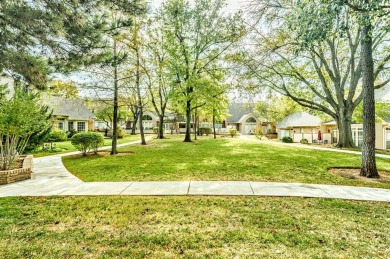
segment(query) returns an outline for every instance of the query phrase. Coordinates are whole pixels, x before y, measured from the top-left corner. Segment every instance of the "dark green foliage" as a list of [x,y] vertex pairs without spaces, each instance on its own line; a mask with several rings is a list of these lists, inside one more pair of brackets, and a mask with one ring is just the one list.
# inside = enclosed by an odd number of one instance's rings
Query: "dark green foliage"
[[78,133],[76,130],[72,129],[72,130],[66,132],[69,139],[70,138],[74,136],[74,135]]
[[99,147],[103,146],[104,142],[104,138],[103,138],[102,134],[94,132],[81,132],[83,133],[78,133],[74,135],[71,139],[71,144],[77,148],[84,156],[91,150],[96,154],[98,150]]
[[[118,126],[117,129],[117,138],[123,138],[125,134],[125,130],[123,128]],[[113,130],[109,130],[107,136],[112,138],[113,134]]]
[[63,141],[67,140],[68,136],[63,130],[58,129],[54,129],[49,133],[48,140],[49,141],[56,142]]
[[291,137],[285,136],[282,138],[282,142],[287,143],[292,143],[293,141],[293,139]]
[[212,133],[212,129],[207,127],[203,127],[199,129],[201,135],[206,134],[206,136],[207,136]]
[[300,143],[304,144],[308,144],[308,140],[305,138],[304,138],[300,140]]
[[230,136],[233,137],[237,135],[237,130],[235,129],[230,129],[229,132]]
[[1,153],[0,160],[2,169],[7,169],[9,165],[18,155],[23,153],[31,137],[34,136],[38,140],[46,134],[47,129],[51,127],[51,115],[46,111],[48,111],[47,107],[39,104],[37,95],[30,92],[26,92],[24,88],[17,87],[12,97],[8,99],[4,97],[0,101],[0,143]]
[[17,1],[9,0],[1,0],[0,5],[0,72],[7,70],[12,74],[14,78],[40,89],[46,88],[46,77],[55,68],[67,71],[73,70],[81,64],[97,63],[103,56],[106,60],[111,54],[107,52],[95,52],[96,48],[100,50],[109,43],[103,36],[116,28],[131,24],[131,20],[110,24],[107,11],[118,10],[134,15],[145,11],[145,2],[138,0],[107,0],[95,1],[73,0],[21,0]]

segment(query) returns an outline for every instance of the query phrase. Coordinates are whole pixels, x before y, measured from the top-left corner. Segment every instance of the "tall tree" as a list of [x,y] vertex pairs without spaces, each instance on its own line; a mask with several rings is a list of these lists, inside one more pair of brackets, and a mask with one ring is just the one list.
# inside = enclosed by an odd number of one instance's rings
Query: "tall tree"
[[146,42],[144,42],[145,48],[147,52],[146,57],[143,62],[143,69],[147,78],[147,85],[152,105],[159,118],[158,131],[158,139],[164,139],[164,119],[167,108],[174,89],[170,72],[168,69],[168,55],[167,50],[168,46],[168,42],[164,34],[164,28],[159,15],[155,15],[149,23],[147,30],[148,32]]
[[[350,11],[346,9],[341,18],[338,9],[326,4],[319,4],[320,1],[300,1],[296,3],[288,0],[280,1],[275,5],[275,1],[257,0],[257,6],[263,20],[270,22],[273,26],[272,30],[255,30],[257,37],[258,50],[247,63],[251,74],[255,76],[261,84],[265,85],[290,98],[303,106],[326,113],[336,121],[339,129],[339,147],[353,147],[351,125],[353,111],[361,101],[364,95],[360,87],[362,76],[362,59],[359,48],[362,37],[361,31],[355,20],[349,20],[344,17],[350,17]],[[374,49],[381,57],[384,51],[382,47],[388,36],[381,34],[376,37]],[[389,82],[385,80],[380,82],[383,67],[377,67],[376,76],[379,88]]]
[[55,68],[68,71],[77,68],[81,63],[94,61],[96,56],[96,49],[100,49],[106,45],[103,35],[110,29],[106,16],[102,10],[106,7],[134,12],[142,9],[141,0],[109,0],[93,1],[71,0],[38,0],[34,1],[26,0],[15,1],[11,0],[2,0],[0,4],[0,72],[6,72],[16,79],[42,90],[46,86],[47,76]]
[[[380,32],[388,34],[390,26],[390,21],[388,17],[390,14],[390,6],[386,0],[365,0],[361,1],[351,0],[344,0],[343,2],[335,1],[336,6],[343,5],[357,13],[357,14],[360,19],[360,25],[362,33],[361,46],[362,70],[363,77],[362,84],[364,97],[363,100],[363,134],[362,157],[362,162],[360,175],[371,178],[378,178],[379,176],[376,166],[375,149],[375,99],[374,95],[375,83],[377,72],[374,68],[374,56],[373,52],[375,48],[375,28],[381,27]],[[390,54],[377,66],[383,69],[388,61],[390,60]],[[385,26],[380,26],[384,23]],[[389,82],[390,78],[386,81]]]
[[193,101],[198,92],[206,91],[201,83],[202,77],[209,75],[213,77],[214,72],[219,71],[223,65],[221,60],[227,52],[244,34],[244,28],[239,15],[223,15],[224,1],[220,0],[197,0],[193,5],[186,1],[182,0],[170,0],[163,5],[162,12],[166,38],[169,43],[168,51],[169,57],[169,67],[173,74],[177,91],[175,99],[184,110],[186,117],[186,125],[185,142],[191,142],[190,128],[192,111],[204,105],[204,103],[195,106]]

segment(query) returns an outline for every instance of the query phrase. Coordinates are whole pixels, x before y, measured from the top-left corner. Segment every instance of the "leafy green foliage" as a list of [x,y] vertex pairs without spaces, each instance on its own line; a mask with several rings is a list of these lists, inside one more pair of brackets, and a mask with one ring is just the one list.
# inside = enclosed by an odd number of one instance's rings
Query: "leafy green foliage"
[[276,121],[274,122],[280,121],[289,115],[293,113],[305,111],[305,108],[301,106],[290,98],[283,96],[279,97],[275,95],[270,94],[266,100],[262,100],[258,102],[255,107],[255,110],[260,116],[268,121]]
[[58,129],[53,129],[49,134],[48,139],[46,140],[54,142],[65,141],[68,139],[68,135],[62,130]]
[[85,157],[90,150],[91,150],[96,154],[98,150],[99,147],[103,146],[104,142],[104,138],[103,138],[102,134],[94,132],[81,132],[83,133],[78,133],[74,135],[71,139],[71,144],[75,146]]
[[254,129],[255,134],[257,138],[262,139],[262,138],[264,135],[264,133],[261,126],[256,126]]
[[[378,122],[382,122],[386,119],[390,118],[390,104],[385,102],[380,101],[376,101],[375,104],[375,121]],[[360,103],[356,108],[353,114],[353,118],[354,122],[359,123],[363,123],[363,103]]]
[[212,133],[212,129],[207,127],[201,127],[200,129],[199,127],[200,134],[203,135],[205,134],[207,136]]
[[103,35],[129,22],[128,21],[117,24],[110,24],[107,9],[118,9],[135,15],[145,11],[145,2],[138,0],[108,0],[94,1],[72,0],[40,0],[32,1],[28,0],[12,1],[6,0],[0,2],[0,51],[1,55],[0,64],[0,72],[7,70],[14,78],[39,89],[46,88],[47,75],[53,72],[53,68],[59,69],[63,71],[73,71],[82,64],[89,64],[98,62],[103,57],[111,56],[110,53],[101,51],[108,42]]
[[284,136],[281,140],[283,141],[281,142],[288,143],[293,143],[293,139],[292,138],[288,136]]
[[237,135],[237,130],[235,129],[229,129],[229,133],[231,137],[233,137]]
[[[125,130],[121,127],[119,125],[117,128],[117,138],[123,138],[125,134]],[[112,137],[113,135],[113,130],[111,130],[113,129],[109,130],[107,135],[108,137]]]
[[12,162],[18,155],[23,153],[32,136],[34,136],[39,139],[39,136],[44,135],[49,127],[51,129],[51,116],[48,112],[48,108],[39,104],[37,95],[33,93],[24,91],[26,90],[18,87],[15,90],[14,95],[9,99],[3,97],[0,101],[0,168],[6,170]]
[[300,143],[304,144],[308,144],[308,140],[306,138],[302,138],[300,141]]

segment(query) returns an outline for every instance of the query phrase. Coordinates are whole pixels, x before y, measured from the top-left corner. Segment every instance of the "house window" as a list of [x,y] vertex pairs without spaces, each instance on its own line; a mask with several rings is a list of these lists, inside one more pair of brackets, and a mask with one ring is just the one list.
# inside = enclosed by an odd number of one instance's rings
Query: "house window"
[[252,117],[251,117],[247,119],[246,122],[251,123],[256,123],[256,119],[255,119]]
[[386,128],[385,134],[386,138],[385,141],[386,139],[386,149],[390,149],[390,128]]
[[70,131],[74,130],[74,122],[68,122],[68,130]]
[[85,122],[77,122],[77,130],[78,132],[82,132],[85,131],[86,127],[85,126]]
[[337,139],[338,135],[338,129],[333,129],[333,136],[332,143],[338,143],[338,137]]
[[62,122],[58,122],[58,129],[63,130],[64,130],[64,123]]
[[353,140],[356,146],[361,147],[362,147],[363,139],[363,129],[361,128],[353,128],[352,130],[352,134]]
[[149,115],[143,115],[142,120],[150,120],[151,122],[152,118],[150,115]]
[[142,124],[143,124],[143,128],[146,130],[148,130],[153,129],[153,125],[152,121],[143,121]]

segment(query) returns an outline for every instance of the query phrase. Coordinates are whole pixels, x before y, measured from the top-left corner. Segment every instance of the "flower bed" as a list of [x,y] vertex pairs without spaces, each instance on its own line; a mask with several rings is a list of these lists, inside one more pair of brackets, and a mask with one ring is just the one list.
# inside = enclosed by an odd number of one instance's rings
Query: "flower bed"
[[4,171],[0,171],[0,185],[2,185],[16,182],[24,180],[31,179],[33,156],[29,155],[24,158],[22,168]]

